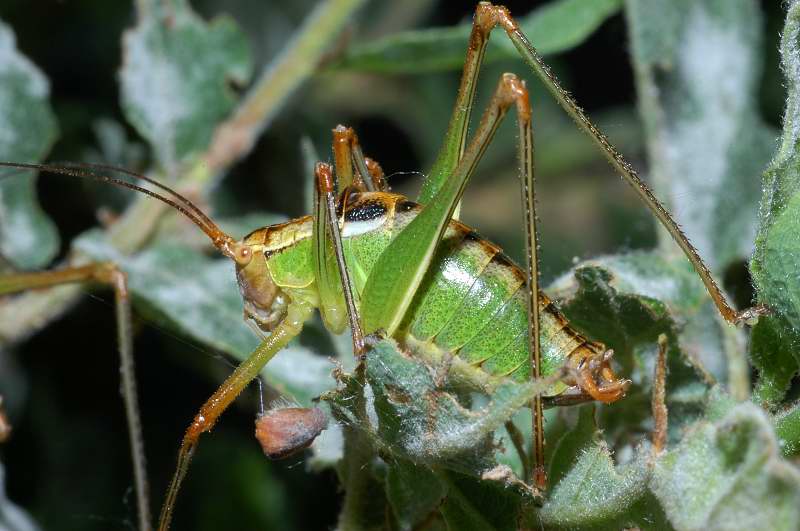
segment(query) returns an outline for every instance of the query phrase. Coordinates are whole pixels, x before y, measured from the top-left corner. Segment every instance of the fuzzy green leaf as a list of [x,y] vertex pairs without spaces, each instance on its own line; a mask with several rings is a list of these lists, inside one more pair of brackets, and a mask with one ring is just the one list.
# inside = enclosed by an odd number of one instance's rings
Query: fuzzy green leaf
[[542,385],[502,382],[491,392],[491,400],[484,405],[471,408],[459,401],[459,397],[436,381],[429,366],[421,360],[400,351],[394,341],[384,340],[373,345],[366,358],[367,378],[373,391],[377,425],[373,429],[382,444],[391,447],[392,451],[414,462],[437,466],[446,465],[465,472],[480,473],[488,461],[491,434],[513,416],[516,411],[528,403],[536,390],[543,391],[546,387]]
[[[156,244],[141,254],[131,257],[121,255],[94,232],[76,241],[76,249],[96,260],[112,260],[128,274],[130,288],[139,303],[137,308],[159,323],[201,343],[228,354],[239,360],[245,360],[260,341],[242,319],[242,303],[232,263],[227,260],[209,258],[189,248],[174,244]],[[311,399],[334,386],[330,375],[331,365],[325,358],[314,354],[308,349],[293,343],[277,355],[262,372],[267,381],[280,391],[288,393],[304,405],[309,405]]]
[[[37,162],[43,159],[57,136],[57,124],[49,102],[49,82],[39,69],[17,50],[15,36],[10,27],[0,21],[0,160],[27,162]],[[21,269],[41,268],[49,263],[58,251],[59,241],[56,227],[40,208],[36,199],[35,173],[4,169],[0,177],[0,255]]]
[[661,457],[656,463],[651,488],[661,503],[672,525],[677,529],[797,529],[800,524],[800,471],[780,458],[780,451],[769,422],[762,411],[751,404],[745,403],[735,407],[723,420],[713,423],[702,421],[694,426],[678,447]]
[[496,481],[480,481],[475,478],[451,472],[440,474],[448,488],[447,497],[441,507],[441,512],[450,530],[478,531],[512,531],[522,528],[528,528],[532,525],[530,521],[523,523],[525,519],[530,519],[531,512],[525,504],[526,500],[518,489]]
[[[436,28],[399,33],[373,42],[352,47],[332,68],[387,73],[416,73],[462,68],[464,61],[465,52],[471,28],[471,22],[456,27]],[[583,43],[605,20],[620,10],[622,0],[557,0],[535,11],[519,21],[522,31],[530,37],[541,54],[552,54],[568,50]],[[485,62],[506,58],[515,58],[519,55],[509,40],[498,34],[491,42],[485,56]]]
[[551,442],[552,448],[548,461],[548,480],[554,485],[559,483],[571,470],[582,450],[594,442],[598,434],[598,428],[595,419],[595,409],[594,404],[587,404],[578,408],[578,416],[574,426],[564,432],[560,438]]
[[445,495],[445,489],[441,481],[429,468],[400,459],[395,459],[387,472],[386,481],[386,491],[388,500],[392,507],[399,529],[410,530],[429,519],[432,513],[437,510]]
[[242,85],[250,79],[252,67],[247,42],[243,34],[230,17],[220,17],[207,24],[192,11],[185,0],[172,0],[168,2],[141,2],[138,25],[124,35],[124,62],[120,74],[123,110],[131,123],[152,146],[160,164],[172,175],[179,163],[207,146],[218,123],[228,114],[236,101],[229,83]]
[[[764,175],[764,190],[762,216],[756,251],[753,262],[753,272],[761,290],[768,290],[767,279],[771,278],[769,265],[782,258],[781,243],[785,249],[793,241],[789,230],[792,216],[797,219],[797,197],[800,192],[800,167],[798,163],[798,149],[800,141],[800,3],[795,0],[790,5],[787,15],[781,46],[782,63],[787,89],[787,101],[783,122],[784,126],[778,149]],[[783,234],[773,234],[773,226],[782,223],[787,227],[779,231]],[[778,252],[770,261],[766,260],[768,253]],[[773,304],[780,304],[780,298]],[[775,275],[777,281],[780,277]],[[780,290],[773,289],[769,292]]]
[[650,404],[654,362],[659,334],[666,334],[668,347],[667,358],[668,374],[667,405],[674,414],[669,425],[669,442],[676,443],[682,435],[682,429],[701,417],[705,409],[709,386],[715,382],[727,382],[741,400],[749,393],[749,370],[746,363],[742,333],[722,320],[699,279],[687,261],[681,257],[665,257],[657,253],[636,252],[628,255],[604,257],[579,264],[571,275],[565,275],[550,288],[551,294],[562,301],[562,309],[573,325],[593,339],[601,341],[614,350],[617,373],[633,382],[625,398],[607,407],[599,408],[598,421],[609,441],[617,440],[631,451],[633,446],[626,434],[649,431],[652,427]]
[[789,408],[777,414],[773,420],[775,425],[775,430],[781,450],[784,456],[794,456],[800,453],[800,404],[796,403]]
[[758,372],[758,379],[753,398],[753,401],[766,407],[775,407],[782,401],[794,376],[798,373],[800,354],[795,347],[800,341],[795,330],[783,323],[779,317],[773,316],[767,316],[761,318],[752,331],[751,338],[751,360]]
[[[658,193],[712,270],[721,271],[733,262],[749,256],[755,234],[760,184],[756,177],[766,164],[773,148],[775,132],[765,125],[758,112],[757,92],[761,75],[761,14],[757,4],[748,0],[681,0],[666,2],[658,0],[628,0],[626,4],[641,112],[646,131],[652,181]],[[681,253],[666,232],[660,231],[664,247],[675,253]]]
[[[783,119],[783,130],[778,149],[763,177],[763,192],[760,224],[751,265],[751,270],[759,301],[768,305],[774,313],[769,325],[773,330],[767,347],[772,346],[772,354],[762,347],[762,342],[754,343],[754,349],[757,354],[756,362],[764,377],[774,381],[783,391],[786,382],[797,369],[788,364],[787,352],[796,353],[800,347],[796,330],[800,330],[800,286],[797,273],[800,262],[800,158],[797,153],[800,140],[800,23],[800,2],[794,1],[789,6],[781,44],[782,63],[787,91],[786,109]],[[784,366],[787,372],[781,375],[772,370],[780,366]],[[779,393],[773,392],[771,397],[764,397],[767,401],[777,398]],[[766,356],[775,356],[773,361]],[[782,343],[779,348],[775,341]]]
[[[438,382],[434,374],[442,370],[441,359],[422,359],[400,350],[394,341],[370,339],[365,361],[366,388],[356,377],[345,374],[339,375],[344,387],[323,397],[330,404],[335,416],[347,427],[345,431],[359,430],[350,438],[369,445],[385,459],[389,467],[386,483],[387,494],[398,526],[405,529],[427,517],[438,519],[434,512],[442,498],[441,515],[451,529],[512,529],[532,500],[532,494],[514,475],[508,467],[498,466],[494,459],[493,433],[517,411],[529,402],[533,393],[546,389],[544,384],[499,382],[488,398],[465,395],[450,375]],[[494,500],[490,509],[485,503],[486,496]]]
[[596,443],[586,448],[572,467],[570,471],[554,489],[549,501],[540,512],[541,519],[547,525],[569,528],[581,526],[595,526],[611,521],[616,521],[625,516],[625,511],[635,504],[644,493],[648,474],[644,462],[640,460],[625,466],[615,467],[608,448],[602,443]]
[[796,330],[800,327],[800,287],[797,283],[797,269],[800,264],[800,246],[798,242],[800,211],[800,194],[791,197],[781,212],[775,215],[773,220],[763,225],[752,267],[760,297]]

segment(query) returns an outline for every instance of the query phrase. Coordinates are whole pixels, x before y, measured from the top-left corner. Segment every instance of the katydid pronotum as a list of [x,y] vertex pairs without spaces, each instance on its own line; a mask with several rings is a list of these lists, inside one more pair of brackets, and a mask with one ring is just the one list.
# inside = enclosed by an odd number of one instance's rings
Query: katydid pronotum
[[[387,191],[381,175],[364,157],[353,132],[343,127],[334,131],[335,169],[323,164],[317,166],[317,205],[311,217],[257,230],[238,242],[219,230],[207,217],[184,198],[167,189],[149,193],[171,204],[200,226],[224,255],[234,260],[248,318],[265,338],[257,351],[234,372],[204,406],[189,427],[180,450],[178,467],[162,510],[160,528],[168,528],[177,493],[201,433],[210,430],[221,413],[262,368],[298,332],[317,306],[329,330],[340,333],[350,324],[355,352],[362,352],[364,335],[379,332],[403,342],[429,342],[457,354],[491,374],[522,379],[560,375],[547,394],[534,398],[533,480],[536,487],[544,488],[542,407],[591,400],[611,402],[623,397],[627,382],[615,376],[610,365],[611,351],[573,331],[539,289],[533,179],[533,144],[528,97],[524,84],[512,74],[503,76],[472,140],[467,144],[467,129],[483,54],[491,30],[499,25],[570,116],[584,129],[667,229],[695,267],[724,318],[734,324],[751,321],[762,311],[754,308],[738,313],[729,305],[694,248],[638,176],[559,85],[505,9],[482,3],[477,9],[456,105],[440,156],[432,168],[417,205]],[[519,154],[527,235],[527,274],[509,262],[498,249],[452,218],[467,182],[502,117],[515,106],[519,131]],[[47,273],[10,276],[0,280],[0,293],[77,281],[100,281],[114,285],[119,303],[120,322],[128,321],[124,275],[111,266],[100,264]],[[103,168],[39,166],[43,169],[114,182],[93,172]],[[146,484],[138,481],[141,527],[148,527]],[[134,387],[128,388],[130,418],[136,419]],[[456,282],[447,268],[456,268],[469,282]],[[134,449],[139,446],[135,423],[130,424]],[[126,343],[130,335],[121,324],[121,344]],[[458,326],[449,318],[463,307]],[[479,288],[488,302],[477,304]]]

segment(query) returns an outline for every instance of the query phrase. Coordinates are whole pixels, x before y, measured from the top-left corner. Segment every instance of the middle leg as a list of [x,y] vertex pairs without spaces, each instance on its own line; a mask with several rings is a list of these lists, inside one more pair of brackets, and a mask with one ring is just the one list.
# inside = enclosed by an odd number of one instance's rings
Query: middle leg
[[161,510],[159,521],[159,531],[168,531],[181,484],[187,472],[201,435],[211,430],[220,416],[242,391],[259,373],[266,363],[300,333],[304,323],[313,314],[313,307],[307,302],[300,300],[289,303],[286,315],[272,332],[226,379],[200,409],[186,431],[179,450],[177,465]]

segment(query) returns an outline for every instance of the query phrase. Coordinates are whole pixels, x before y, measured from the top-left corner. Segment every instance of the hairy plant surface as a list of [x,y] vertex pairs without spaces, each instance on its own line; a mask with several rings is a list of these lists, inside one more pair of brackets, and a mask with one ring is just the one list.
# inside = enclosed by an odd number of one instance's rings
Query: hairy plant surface
[[[479,93],[485,96],[501,71],[515,71],[531,85],[542,206],[546,288],[576,328],[613,348],[619,373],[633,382],[626,398],[614,404],[561,408],[545,413],[549,488],[542,505],[523,481],[524,466],[511,435],[531,443],[529,401],[542,385],[499,381],[489,394],[465,389],[443,376],[444,355],[372,336],[362,373],[355,370],[348,335],[332,339],[317,320],[262,371],[268,401],[279,393],[306,407],[318,401],[334,420],[298,466],[267,465],[252,438],[256,396],[246,396],[201,445],[175,518],[175,529],[341,528],[360,529],[797,529],[800,525],[800,411],[796,378],[800,362],[800,0],[766,17],[755,0],[552,0],[519,17],[522,29],[545,56],[591,47],[610,23],[627,36],[640,122],[629,107],[602,108],[599,118],[623,152],[646,152],[648,180],[741,307],[762,302],[772,312],[751,329],[736,329],[723,322],[694,270],[665,231],[657,230],[623,189],[597,184],[611,173],[558,109],[502,35],[493,36]],[[0,10],[0,161],[78,160],[125,166],[158,179],[187,194],[234,236],[311,211],[310,168],[317,157],[328,160],[329,129],[341,122],[356,126],[368,155],[375,155],[401,192],[416,186],[404,174],[429,168],[446,124],[469,35],[469,22],[410,30],[447,11],[427,1],[375,4],[357,0],[327,0],[245,8],[238,3],[138,0],[126,22],[94,36],[98,43],[113,42],[117,55],[100,62],[87,84],[119,90],[93,107],[73,102],[23,50],[38,49],[18,6]],[[232,265],[211,252],[196,229],[151,200],[74,182],[4,170],[0,177],[0,274],[95,260],[113,261],[127,272],[138,318],[136,349],[154,500],[160,502],[182,430],[218,381],[259,343],[245,322]],[[0,298],[0,391],[16,432],[0,453],[0,528],[16,530],[120,527],[134,521],[125,439],[115,439],[98,419],[123,417],[116,398],[112,311],[99,323],[79,285]],[[514,186],[513,130],[502,128],[481,166],[489,178],[479,178],[464,203],[464,218],[520,255],[523,231],[514,217],[511,231],[493,226],[518,199],[501,194]],[[780,58],[786,92],[781,132],[762,118],[764,70],[763,50],[775,41],[781,18]],[[666,404],[669,411],[667,447],[656,453],[649,439],[654,423],[650,405],[658,337],[668,340]],[[558,186],[568,199],[549,202],[546,194]],[[595,226],[605,213],[612,227],[600,235]],[[555,70],[572,74],[560,55]],[[66,407],[61,396],[84,397]]]

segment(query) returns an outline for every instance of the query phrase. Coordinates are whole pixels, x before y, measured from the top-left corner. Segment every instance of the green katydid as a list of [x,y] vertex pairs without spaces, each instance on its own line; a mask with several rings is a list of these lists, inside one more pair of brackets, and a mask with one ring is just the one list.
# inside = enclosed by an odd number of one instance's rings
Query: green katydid
[[[181,196],[162,187],[168,197],[125,184],[170,203],[200,226],[221,252],[235,262],[246,314],[263,336],[262,344],[244,361],[203,406],[188,429],[180,450],[177,469],[162,510],[160,528],[168,528],[178,491],[201,434],[212,428],[219,416],[270,359],[300,332],[304,322],[320,307],[326,326],[334,333],[343,333],[349,321],[356,353],[363,349],[363,334],[383,333],[405,343],[429,344],[446,349],[492,375],[523,380],[556,374],[561,376],[544,395],[533,398],[535,485],[544,487],[542,407],[591,400],[611,402],[623,397],[628,381],[615,377],[610,364],[611,351],[574,331],[539,289],[534,200],[533,146],[529,104],[524,84],[512,74],[503,76],[471,142],[467,144],[467,130],[478,74],[490,31],[499,25],[570,116],[601,148],[611,163],[638,193],[690,259],[724,318],[735,325],[753,320],[762,310],[734,311],[690,243],[643,182],[563,90],[504,8],[481,2],[477,9],[458,97],[442,149],[416,204],[386,190],[382,176],[365,160],[353,132],[341,127],[334,132],[335,171],[324,164],[317,167],[316,207],[312,216],[257,230],[238,241],[222,232],[201,212]],[[527,230],[527,274],[511,263],[498,249],[452,218],[466,184],[501,119],[511,107],[516,107],[519,130],[519,154]],[[97,279],[103,267],[95,266],[76,273],[44,273],[35,280],[33,276],[7,277],[0,282],[0,293],[69,281]],[[116,182],[83,168],[18,165]]]

